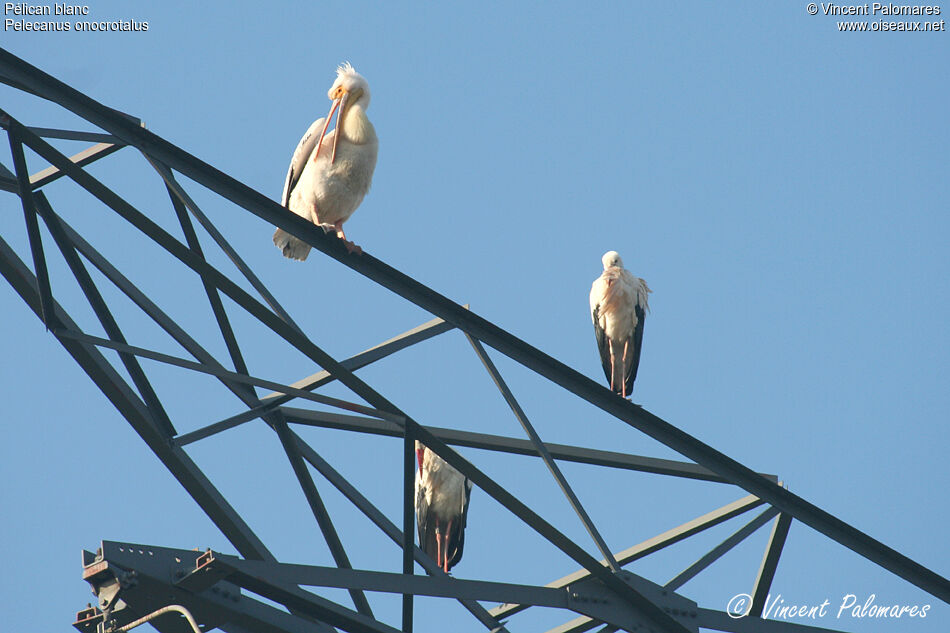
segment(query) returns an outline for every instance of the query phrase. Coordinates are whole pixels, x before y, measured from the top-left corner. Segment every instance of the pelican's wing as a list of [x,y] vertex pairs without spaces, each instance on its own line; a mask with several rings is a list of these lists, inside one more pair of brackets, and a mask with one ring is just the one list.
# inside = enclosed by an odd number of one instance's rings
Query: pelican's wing
[[449,536],[450,540],[447,546],[450,553],[449,560],[449,567],[450,569],[460,561],[462,557],[464,549],[464,538],[471,492],[473,485],[471,481],[467,478],[464,480],[465,494],[460,514],[455,526]]
[[296,147],[289,167],[281,199],[281,205],[288,208],[290,196],[299,179],[308,160],[316,146],[325,121],[325,116],[313,122]]
[[605,331],[600,327],[600,306],[604,295],[603,282],[599,277],[593,284],[590,296],[590,301],[591,315],[598,347],[603,369],[609,385],[611,381],[611,367],[609,346]]

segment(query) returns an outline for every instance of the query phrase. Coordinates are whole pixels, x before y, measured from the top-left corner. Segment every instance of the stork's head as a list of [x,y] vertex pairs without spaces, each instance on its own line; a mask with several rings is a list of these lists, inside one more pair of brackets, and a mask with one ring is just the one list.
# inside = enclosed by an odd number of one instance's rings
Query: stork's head
[[604,271],[611,267],[616,267],[623,268],[623,263],[619,254],[615,251],[609,251],[603,255],[602,260]]
[[328,97],[333,101],[341,100],[343,106],[359,102],[362,107],[366,109],[370,100],[370,92],[368,83],[364,77],[357,72],[348,61],[337,68],[337,77],[328,92]]
[[423,466],[426,447],[422,443],[415,439],[415,447],[417,458],[419,470],[420,475],[422,472]]

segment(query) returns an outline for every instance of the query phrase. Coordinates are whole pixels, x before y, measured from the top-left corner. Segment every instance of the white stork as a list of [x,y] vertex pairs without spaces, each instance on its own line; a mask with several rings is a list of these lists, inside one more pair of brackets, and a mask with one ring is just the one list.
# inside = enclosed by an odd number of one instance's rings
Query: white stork
[[[349,252],[361,252],[360,248],[346,239],[342,226],[360,204],[370,187],[377,159],[378,142],[374,127],[365,114],[371,96],[368,82],[347,62],[337,69],[337,77],[327,94],[333,103],[327,117],[316,120],[308,129],[295,150],[288,171],[280,203],[298,215],[323,227],[325,231],[335,229],[337,236],[344,241]],[[312,247],[281,229],[277,227],[272,240],[287,258],[304,261]],[[327,134],[330,121],[339,107],[336,129]]]
[[593,282],[590,294],[590,309],[603,368],[610,385],[611,390],[625,398],[631,394],[639,365],[643,335],[645,313],[649,310],[648,295],[651,291],[644,280],[633,275],[623,267],[623,263],[617,251],[609,251],[602,256],[604,272]]
[[420,548],[436,561],[440,568],[446,573],[461,560],[464,544],[464,534],[472,485],[471,481],[420,442],[416,441],[415,446],[419,467],[415,481],[415,507]]

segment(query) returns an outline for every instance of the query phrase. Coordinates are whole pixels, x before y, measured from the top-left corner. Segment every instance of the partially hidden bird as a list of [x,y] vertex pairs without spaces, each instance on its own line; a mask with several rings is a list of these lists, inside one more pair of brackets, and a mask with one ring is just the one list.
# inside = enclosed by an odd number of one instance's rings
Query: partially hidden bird
[[472,482],[425,445],[416,440],[415,446],[419,468],[415,480],[415,508],[420,548],[433,558],[441,569],[446,573],[462,559],[465,532]]
[[[313,122],[296,147],[288,171],[281,198],[281,204],[298,215],[329,231],[334,230],[349,252],[361,252],[361,248],[347,240],[342,225],[359,206],[370,187],[377,159],[378,141],[374,127],[365,114],[371,97],[367,81],[348,62],[337,68],[337,76],[328,92],[332,104],[328,115]],[[272,239],[285,257],[301,261],[307,259],[311,246],[278,227]],[[335,129],[327,133],[333,114],[339,110]]]
[[644,279],[635,276],[625,269],[620,255],[615,251],[609,251],[602,256],[603,272],[593,283],[590,294],[591,315],[603,368],[612,391],[626,398],[631,394],[640,361],[645,315],[648,310],[648,295],[651,291]]

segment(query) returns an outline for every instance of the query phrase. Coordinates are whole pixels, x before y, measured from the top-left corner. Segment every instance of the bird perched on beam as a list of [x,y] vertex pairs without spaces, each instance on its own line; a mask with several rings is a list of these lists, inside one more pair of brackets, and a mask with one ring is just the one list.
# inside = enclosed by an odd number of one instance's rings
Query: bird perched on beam
[[602,256],[604,272],[593,282],[590,294],[590,309],[603,368],[611,390],[625,398],[630,395],[637,375],[641,352],[645,314],[649,310],[648,295],[651,291],[644,280],[633,275],[623,267],[622,259],[616,251],[609,251]]
[[461,560],[464,544],[464,534],[472,485],[471,481],[420,442],[416,440],[415,445],[419,467],[415,481],[415,507],[420,548],[436,561],[440,568],[446,573]]
[[[367,82],[348,62],[337,68],[337,77],[327,93],[333,104],[327,117],[316,120],[308,129],[295,150],[288,171],[280,203],[298,215],[324,228],[327,232],[334,230],[349,252],[361,252],[360,248],[346,239],[342,226],[360,204],[370,187],[377,159],[378,141],[374,127],[365,114],[370,100],[370,90]],[[302,261],[309,255],[310,245],[277,227],[273,237],[274,244],[289,258]],[[326,133],[335,110],[339,110],[335,129]]]

